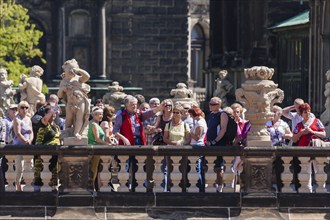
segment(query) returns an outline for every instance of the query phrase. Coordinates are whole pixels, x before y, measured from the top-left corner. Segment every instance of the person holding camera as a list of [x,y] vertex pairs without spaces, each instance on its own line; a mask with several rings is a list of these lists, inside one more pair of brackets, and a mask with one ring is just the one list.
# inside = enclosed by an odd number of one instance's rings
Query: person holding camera
[[268,121],[266,124],[267,128],[267,130],[270,134],[270,138],[273,146],[284,146],[286,145],[286,141],[287,139],[291,139],[293,135],[287,123],[281,119],[282,113],[282,108],[278,106],[274,105],[272,108],[272,112],[274,113],[274,117],[272,121]]

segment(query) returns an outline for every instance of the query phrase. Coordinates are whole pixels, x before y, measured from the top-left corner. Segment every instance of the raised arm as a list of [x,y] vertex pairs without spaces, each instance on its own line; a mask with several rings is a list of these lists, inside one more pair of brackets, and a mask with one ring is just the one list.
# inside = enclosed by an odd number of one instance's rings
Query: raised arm
[[79,77],[79,82],[82,83],[83,83],[87,82],[90,78],[90,76],[88,72],[84,70],[79,68],[76,68],[72,70],[81,77]]
[[291,119],[289,115],[290,111],[294,110],[295,108],[295,106],[293,105],[291,106],[289,106],[283,109],[282,111],[282,115],[287,118],[290,119]]

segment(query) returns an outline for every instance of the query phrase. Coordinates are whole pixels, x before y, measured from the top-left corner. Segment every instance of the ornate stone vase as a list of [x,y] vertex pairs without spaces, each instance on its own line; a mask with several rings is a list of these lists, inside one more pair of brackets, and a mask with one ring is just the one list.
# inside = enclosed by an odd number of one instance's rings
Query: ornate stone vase
[[256,66],[251,68],[243,70],[246,78],[248,78],[246,82],[242,84],[242,88],[237,89],[235,94],[237,100],[241,102],[247,110],[245,114],[246,119],[250,120],[252,126],[251,130],[248,135],[247,146],[271,146],[270,138],[265,126],[266,122],[272,119],[274,115],[271,111],[271,109],[275,103],[281,103],[284,98],[284,93],[281,89],[277,88],[279,84],[275,84],[271,79],[274,73],[274,69],[263,66]]

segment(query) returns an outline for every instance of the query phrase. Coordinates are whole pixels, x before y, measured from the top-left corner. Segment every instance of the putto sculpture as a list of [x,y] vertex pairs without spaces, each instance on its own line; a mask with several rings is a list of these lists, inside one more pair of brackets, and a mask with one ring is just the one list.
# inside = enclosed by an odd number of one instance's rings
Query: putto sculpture
[[79,68],[78,62],[74,59],[65,61],[62,67],[64,72],[62,74],[62,79],[60,83],[59,90],[57,94],[64,104],[65,102],[66,115],[65,130],[62,136],[65,145],[65,138],[72,137],[75,139],[72,141],[80,140],[84,139],[82,144],[87,144],[87,139],[88,119],[90,112],[90,102],[87,95],[90,91],[90,86],[86,84],[90,77],[89,73],[84,70]]
[[6,70],[2,68],[0,68],[0,93],[1,97],[0,102],[0,108],[5,109],[6,109],[12,104],[14,104],[13,96],[16,94],[16,91],[12,89],[13,83],[13,81],[7,79],[8,74]]
[[223,105],[225,105],[227,104],[227,100],[226,96],[230,91],[233,87],[233,86],[230,82],[230,81],[226,79],[228,72],[227,70],[221,70],[218,72],[218,76],[219,76],[215,81],[216,85],[216,89],[213,94],[213,96],[221,98]]
[[21,98],[21,101],[26,101],[29,103],[30,107],[29,111],[32,116],[36,110],[36,104],[39,102],[45,102],[45,96],[42,92],[43,81],[39,78],[43,75],[44,70],[39,66],[35,65],[31,68],[30,73],[30,77],[28,77],[24,74],[21,75],[20,80],[19,86]]

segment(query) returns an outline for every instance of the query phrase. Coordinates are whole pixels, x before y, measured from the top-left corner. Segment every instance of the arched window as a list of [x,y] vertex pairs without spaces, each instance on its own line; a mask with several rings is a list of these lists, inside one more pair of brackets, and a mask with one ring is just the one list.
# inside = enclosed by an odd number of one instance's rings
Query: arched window
[[197,81],[196,86],[203,87],[204,85],[204,78],[202,72],[205,66],[205,38],[204,33],[202,27],[198,24],[196,24],[193,28],[191,34],[191,67],[190,78],[195,81]]
[[88,11],[80,9],[76,10],[75,10],[70,13],[69,22],[69,36],[72,37],[84,36],[84,37],[88,36],[88,38],[91,34],[91,26],[90,15]]

